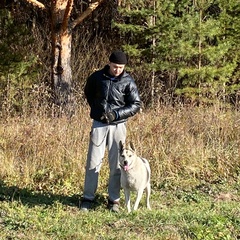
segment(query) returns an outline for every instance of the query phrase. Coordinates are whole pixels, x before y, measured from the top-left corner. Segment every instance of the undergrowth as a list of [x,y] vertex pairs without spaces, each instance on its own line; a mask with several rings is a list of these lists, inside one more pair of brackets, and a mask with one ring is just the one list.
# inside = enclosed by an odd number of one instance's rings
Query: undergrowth
[[107,162],[105,159],[100,175],[100,180],[96,200],[95,209],[86,214],[79,211],[79,201],[82,191],[91,122],[88,107],[81,106],[72,118],[58,117],[50,117],[41,113],[26,116],[1,119],[0,132],[0,239],[158,239],[240,239],[240,221],[239,200],[240,182],[239,178],[240,166],[240,121],[240,113],[235,110],[221,108],[217,106],[207,108],[201,107],[162,107],[157,109],[145,110],[129,120],[127,126],[128,133],[127,142],[133,141],[138,154],[148,159],[152,170],[151,182],[152,186],[151,203],[153,210],[148,212],[145,208],[143,199],[139,211],[128,214],[122,201],[122,211],[118,214],[109,213],[106,209],[108,170]]

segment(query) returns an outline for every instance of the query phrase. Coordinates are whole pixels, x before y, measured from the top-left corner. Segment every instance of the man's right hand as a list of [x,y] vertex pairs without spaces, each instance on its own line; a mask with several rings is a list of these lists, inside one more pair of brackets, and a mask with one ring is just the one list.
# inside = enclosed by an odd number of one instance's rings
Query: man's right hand
[[101,116],[101,120],[107,121],[105,122],[108,124],[114,121],[115,119],[116,121],[116,115],[115,111],[111,111],[113,112],[110,112],[103,114],[102,118]]

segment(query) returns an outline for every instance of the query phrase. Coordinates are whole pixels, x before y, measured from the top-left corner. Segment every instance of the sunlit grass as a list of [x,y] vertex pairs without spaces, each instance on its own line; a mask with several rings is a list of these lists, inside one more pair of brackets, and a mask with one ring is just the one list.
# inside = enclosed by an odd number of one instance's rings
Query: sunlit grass
[[235,201],[216,201],[200,194],[194,196],[199,198],[197,202],[189,197],[185,198],[184,193],[179,193],[183,198],[171,191],[166,195],[172,195],[173,202],[166,201],[170,196],[166,197],[162,196],[160,192],[155,192],[152,198],[155,206],[151,212],[142,205],[138,211],[129,214],[123,209],[118,215],[107,211],[103,203],[93,210],[88,213],[84,213],[78,210],[77,206],[71,206],[71,201],[63,203],[57,200],[50,205],[40,204],[32,205],[24,204],[18,201],[9,202],[5,201],[1,202],[0,229],[0,235],[1,239],[9,239],[10,236],[14,239],[98,239],[124,239],[128,238],[133,239],[237,239],[240,233],[239,220],[239,204]]
[[139,211],[128,214],[122,201],[121,214],[114,214],[106,211],[108,165],[105,159],[100,175],[100,179],[95,208],[96,209],[84,215],[78,208],[83,186],[86,159],[91,123],[87,107],[80,107],[72,118],[59,118],[49,117],[42,114],[1,120],[0,133],[0,239],[174,239],[238,239],[240,235],[240,222],[239,201],[240,181],[239,177],[240,167],[240,114],[237,110],[225,109],[217,107],[206,108],[180,107],[173,108],[164,106],[158,109],[146,110],[130,119],[127,125],[128,132],[127,141],[133,141],[139,155],[149,159],[152,171],[152,192],[151,199],[152,211],[147,211],[142,198]]

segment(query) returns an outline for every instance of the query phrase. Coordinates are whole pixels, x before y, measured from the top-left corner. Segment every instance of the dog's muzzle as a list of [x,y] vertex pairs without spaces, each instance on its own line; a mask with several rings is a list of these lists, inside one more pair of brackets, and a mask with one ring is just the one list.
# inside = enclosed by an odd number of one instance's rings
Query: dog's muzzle
[[123,166],[121,166],[124,171],[128,171],[129,169],[128,161],[124,160],[126,161],[123,161]]

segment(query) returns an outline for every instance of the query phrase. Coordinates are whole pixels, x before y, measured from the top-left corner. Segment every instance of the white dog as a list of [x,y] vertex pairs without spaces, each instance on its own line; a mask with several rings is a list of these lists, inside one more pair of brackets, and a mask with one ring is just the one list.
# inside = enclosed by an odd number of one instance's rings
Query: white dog
[[149,200],[150,198],[151,187],[150,184],[150,176],[151,172],[149,162],[145,159],[137,156],[133,145],[131,142],[129,147],[125,147],[125,145],[120,140],[119,146],[120,152],[120,156],[119,161],[121,169],[121,185],[124,190],[125,200],[128,212],[131,212],[130,197],[130,191],[136,191],[137,195],[133,210],[137,210],[138,206],[143,194],[143,192],[146,188],[146,205],[148,209],[151,209]]

